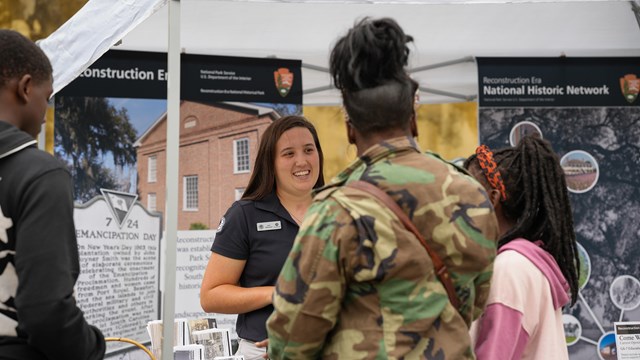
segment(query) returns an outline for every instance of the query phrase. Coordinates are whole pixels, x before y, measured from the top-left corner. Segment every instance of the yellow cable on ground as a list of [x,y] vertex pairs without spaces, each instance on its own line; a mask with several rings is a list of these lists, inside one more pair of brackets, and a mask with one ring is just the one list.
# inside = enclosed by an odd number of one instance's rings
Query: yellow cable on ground
[[118,341],[123,342],[130,343],[136,346],[146,352],[147,354],[151,359],[152,360],[156,360],[155,356],[149,351],[149,349],[142,344],[136,341],[131,339],[125,338],[108,337],[104,339],[106,340],[104,341]]

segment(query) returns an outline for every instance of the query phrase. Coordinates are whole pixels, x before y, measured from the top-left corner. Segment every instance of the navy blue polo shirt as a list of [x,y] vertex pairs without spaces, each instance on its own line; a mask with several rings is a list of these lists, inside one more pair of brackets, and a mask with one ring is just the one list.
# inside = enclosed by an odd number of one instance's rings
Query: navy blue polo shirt
[[[240,279],[240,287],[274,286],[291,249],[299,227],[280,202],[276,194],[273,192],[260,201],[241,200],[234,203],[221,220],[211,251],[229,258],[247,261]],[[260,341],[267,338],[266,321],[273,311],[273,305],[243,314],[239,314],[236,326],[236,330],[240,338],[255,341]]]

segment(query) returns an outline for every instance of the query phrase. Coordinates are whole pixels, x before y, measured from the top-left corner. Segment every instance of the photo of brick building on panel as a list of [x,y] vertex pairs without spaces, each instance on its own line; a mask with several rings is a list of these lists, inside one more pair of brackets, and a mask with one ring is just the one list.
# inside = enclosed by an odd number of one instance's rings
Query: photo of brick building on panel
[[[271,122],[280,116],[274,109],[243,103],[227,102],[210,104],[182,101],[180,107],[180,130],[178,230],[205,227],[214,230],[218,225],[219,221],[231,204],[241,196],[248,182],[256,155],[260,138]],[[167,114],[161,116],[138,139],[135,144],[137,157],[138,187],[139,200],[148,210],[165,213],[166,129]]]

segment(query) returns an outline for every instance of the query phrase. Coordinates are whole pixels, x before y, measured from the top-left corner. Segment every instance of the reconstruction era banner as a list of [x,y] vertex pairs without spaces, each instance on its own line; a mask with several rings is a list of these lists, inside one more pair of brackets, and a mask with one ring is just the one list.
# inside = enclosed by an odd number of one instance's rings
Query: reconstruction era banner
[[523,136],[533,134],[549,140],[561,160],[570,193],[581,262],[579,301],[572,307],[564,310],[565,333],[571,359],[616,359],[616,348],[614,322],[640,320],[640,261],[640,222],[637,217],[640,211],[640,99],[637,99],[640,88],[640,58],[478,58],[479,94],[479,141],[495,149],[516,144]]
[[[78,204],[76,220],[80,249],[81,275],[77,288],[79,303],[91,322],[97,325],[110,336],[125,336],[141,342],[149,340],[145,328],[148,321],[157,320],[161,306],[158,295],[164,269],[160,258],[164,241],[159,232],[162,213],[165,209],[167,54],[129,51],[109,51],[55,96],[54,154],[67,165],[73,176],[75,198]],[[203,233],[188,230],[216,229],[224,211],[242,194],[248,182],[261,135],[273,120],[285,115],[302,113],[301,62],[296,60],[241,58],[183,54],[181,71],[179,200],[178,223],[179,231],[177,269],[166,269],[179,272],[176,287],[186,301],[177,301],[176,314],[182,317],[203,317],[198,299],[200,283],[213,241],[213,230]],[[234,317],[219,317],[220,327],[231,327]],[[109,345],[110,356],[126,348],[122,345]]]

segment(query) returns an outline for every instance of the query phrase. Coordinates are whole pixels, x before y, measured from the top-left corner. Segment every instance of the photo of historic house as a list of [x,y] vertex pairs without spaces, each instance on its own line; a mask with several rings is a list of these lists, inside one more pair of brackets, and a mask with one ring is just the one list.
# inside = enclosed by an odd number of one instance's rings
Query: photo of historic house
[[[215,229],[224,213],[233,202],[240,198],[249,180],[260,138],[271,122],[280,116],[274,109],[245,103],[229,102],[209,104],[187,101],[182,101],[180,105],[180,139],[179,172],[178,229],[182,230],[207,228]],[[165,213],[166,128],[168,115],[164,113],[135,142],[137,158],[138,182],[137,186],[139,199],[148,210]]]

